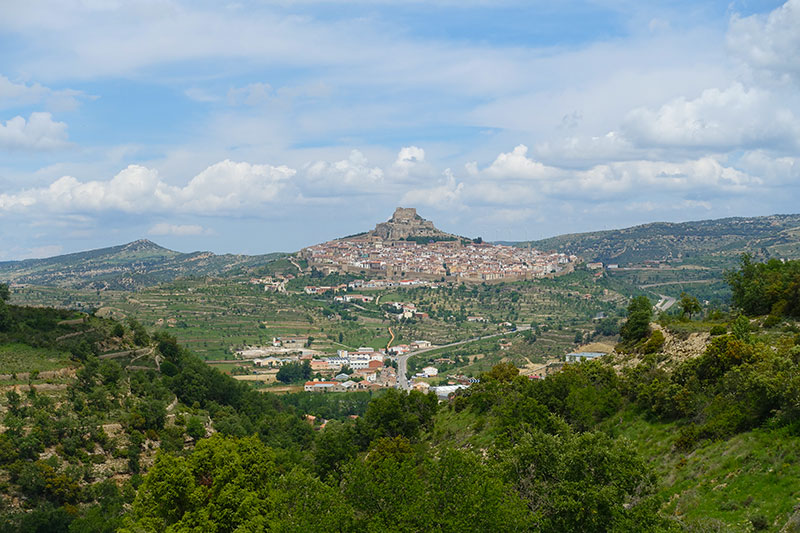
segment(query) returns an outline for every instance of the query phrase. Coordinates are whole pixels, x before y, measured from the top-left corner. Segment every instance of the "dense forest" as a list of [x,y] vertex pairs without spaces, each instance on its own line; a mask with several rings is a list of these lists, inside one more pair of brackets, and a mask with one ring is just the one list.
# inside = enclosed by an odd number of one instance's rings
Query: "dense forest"
[[[211,368],[164,333],[151,336],[135,321],[126,324],[71,312],[5,305],[6,291],[0,289],[0,345],[27,346],[32,356],[48,350],[67,353],[74,372],[55,393],[31,374],[14,376],[4,392],[0,460],[0,528],[4,531],[248,532],[265,531],[731,531],[778,530],[799,520],[791,514],[799,492],[797,485],[759,463],[750,474],[743,470],[757,451],[752,443],[737,471],[740,479],[776,479],[748,496],[716,503],[735,477],[706,479],[710,466],[692,462],[708,450],[765,433],[786,473],[792,468],[800,422],[800,332],[795,321],[798,263],[756,264],[744,257],[739,269],[728,274],[738,312],[704,314],[687,295],[682,317],[654,317],[645,297],[632,299],[615,356],[567,366],[540,381],[520,375],[515,365],[503,362],[481,375],[479,382],[440,403],[435,395],[391,390],[379,395],[275,395],[259,392]],[[705,347],[691,357],[670,360],[665,341],[698,334],[706,335]],[[717,507],[697,513],[675,507],[675,501],[700,492]],[[667,450],[657,453],[641,443],[657,429]],[[667,474],[660,463],[675,465]]]

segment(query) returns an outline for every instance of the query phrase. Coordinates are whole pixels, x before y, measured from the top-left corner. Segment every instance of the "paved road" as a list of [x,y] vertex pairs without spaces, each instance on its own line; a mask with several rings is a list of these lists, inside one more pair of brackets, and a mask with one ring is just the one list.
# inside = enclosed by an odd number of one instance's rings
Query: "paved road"
[[660,312],[666,311],[673,306],[676,302],[676,298],[664,295],[659,295],[661,299],[655,306],[656,310]]
[[398,388],[409,391],[410,387],[407,377],[407,361],[412,356],[419,355],[431,351],[456,346],[490,338],[512,334],[521,331],[529,330],[531,326],[522,326],[513,331],[509,331],[472,338],[444,345],[436,346],[420,350],[404,355],[398,356]]
[[700,280],[674,281],[663,282],[640,285],[639,288],[644,289],[668,285],[700,284],[710,283],[715,282],[720,280],[718,279],[704,279]]

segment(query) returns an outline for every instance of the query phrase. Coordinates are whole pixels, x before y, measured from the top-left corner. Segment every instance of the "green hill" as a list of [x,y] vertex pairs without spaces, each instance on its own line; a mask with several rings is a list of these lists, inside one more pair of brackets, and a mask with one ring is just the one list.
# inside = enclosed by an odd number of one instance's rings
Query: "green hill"
[[41,259],[0,262],[0,280],[20,284],[75,288],[132,290],[188,276],[216,276],[261,266],[284,255],[280,253],[252,256],[233,254],[216,255],[210,252],[181,253],[164,248],[148,240],[139,240],[123,245]]
[[0,531],[94,532],[227,531],[359,531],[704,532],[799,531],[800,463],[800,331],[794,299],[800,263],[773,261],[761,268],[743,260],[740,275],[729,275],[735,303],[747,312],[751,303],[774,296],[768,317],[695,310],[695,319],[662,316],[658,325],[651,322],[651,307],[642,297],[632,301],[616,354],[566,366],[541,380],[519,375],[510,355],[442,403],[432,394],[397,391],[280,396],[258,391],[207,366],[163,331],[151,337],[138,322],[120,323],[70,311],[6,305],[8,291],[0,285],[0,364],[10,372],[0,377]]
[[657,222],[622,229],[562,235],[528,243],[513,243],[522,246],[531,245],[536,248],[576,254],[588,261],[598,261],[617,264],[621,266],[640,264],[646,261],[662,261],[712,265],[730,267],[738,260],[738,256],[747,251],[757,257],[800,258],[800,215],[774,215],[761,217],[743,217],[676,223]]

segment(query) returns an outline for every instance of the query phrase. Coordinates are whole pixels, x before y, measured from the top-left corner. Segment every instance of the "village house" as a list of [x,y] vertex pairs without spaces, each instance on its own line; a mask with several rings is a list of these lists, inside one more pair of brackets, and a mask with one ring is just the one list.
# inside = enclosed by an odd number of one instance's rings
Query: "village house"
[[438,369],[432,366],[427,366],[422,369],[422,371],[426,376],[427,377],[434,377],[438,376]]
[[427,382],[416,382],[418,383],[414,383],[412,387],[413,389],[423,393],[428,393],[430,386]]
[[338,382],[332,381],[307,381],[304,385],[304,391],[309,392],[332,392],[334,387],[334,386],[338,385]]

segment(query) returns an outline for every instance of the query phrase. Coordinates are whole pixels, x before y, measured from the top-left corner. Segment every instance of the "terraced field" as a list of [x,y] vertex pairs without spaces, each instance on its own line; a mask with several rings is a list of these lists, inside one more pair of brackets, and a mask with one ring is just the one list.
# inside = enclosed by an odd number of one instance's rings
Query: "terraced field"
[[[286,294],[268,292],[244,279],[183,280],[138,291],[94,291],[36,287],[16,288],[13,295],[14,302],[29,305],[48,305],[97,310],[97,315],[119,319],[134,318],[152,330],[166,330],[205,360],[232,360],[234,350],[248,346],[269,344],[274,336],[309,336],[312,349],[327,353],[364,346],[384,348],[389,340],[388,327],[394,327],[396,345],[422,339],[443,344],[505,330],[502,322],[520,325],[533,325],[550,332],[539,337],[534,357],[543,357],[562,350],[574,341],[576,333],[592,331],[591,319],[599,313],[613,314],[627,299],[604,280],[586,272],[577,272],[560,278],[507,284],[404,289],[392,291],[362,291],[380,297],[368,304],[334,304],[332,295],[312,296],[297,292]],[[419,311],[430,314],[429,318],[398,321],[386,315],[391,302],[414,303]],[[468,321],[467,317],[481,316],[486,321]]]

